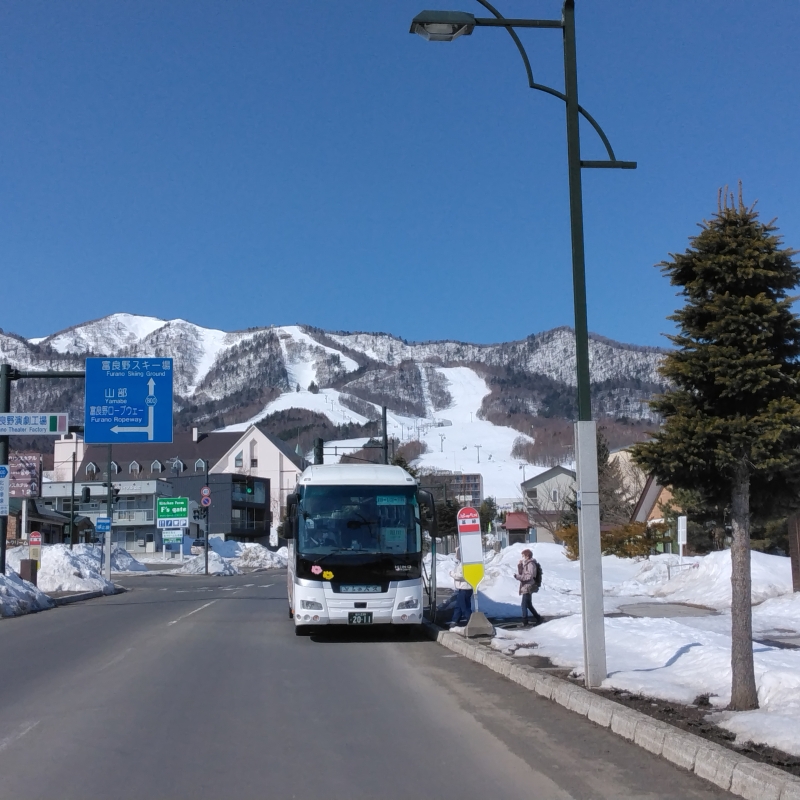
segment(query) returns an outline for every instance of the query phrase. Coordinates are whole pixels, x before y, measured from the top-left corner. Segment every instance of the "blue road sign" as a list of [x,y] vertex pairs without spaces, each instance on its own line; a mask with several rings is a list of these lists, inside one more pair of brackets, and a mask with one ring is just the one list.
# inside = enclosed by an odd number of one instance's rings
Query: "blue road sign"
[[84,441],[88,443],[104,443],[173,442],[173,406],[173,362],[171,358],[140,357],[136,358],[86,358]]
[[5,465],[0,465],[0,479],[5,478],[9,475],[9,471],[7,466]]
[[111,517],[97,517],[95,523],[95,530],[99,532],[109,532],[111,529]]

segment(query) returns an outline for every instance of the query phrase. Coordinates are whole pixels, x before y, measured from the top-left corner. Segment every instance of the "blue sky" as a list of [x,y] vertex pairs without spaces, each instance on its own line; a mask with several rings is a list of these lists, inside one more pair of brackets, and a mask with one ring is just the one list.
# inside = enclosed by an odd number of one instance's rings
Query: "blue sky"
[[[451,44],[428,43],[408,33],[409,22],[430,0],[350,0],[280,3],[192,0],[66,3],[6,0],[0,6],[0,327],[31,338],[120,310],[227,329],[301,322],[329,329],[388,331],[411,340],[452,338],[478,342],[510,340],[573,321],[564,109],[560,100],[527,89],[522,62],[508,35],[484,28]],[[685,247],[699,220],[714,213],[718,187],[743,180],[746,200],[758,199],[764,218],[776,217],[787,244],[800,249],[799,76],[795,45],[800,25],[800,5],[792,0],[672,0],[668,2],[577,0],[580,101],[604,127],[620,159],[639,161],[638,171],[583,171],[590,330],[622,341],[659,345],[678,300],[653,264]],[[559,30],[522,31],[537,81],[562,89],[564,73]],[[559,0],[506,0],[497,6],[506,16],[559,17]],[[604,157],[598,138],[587,125],[582,130],[583,158]],[[486,14],[473,0],[442,6]]]

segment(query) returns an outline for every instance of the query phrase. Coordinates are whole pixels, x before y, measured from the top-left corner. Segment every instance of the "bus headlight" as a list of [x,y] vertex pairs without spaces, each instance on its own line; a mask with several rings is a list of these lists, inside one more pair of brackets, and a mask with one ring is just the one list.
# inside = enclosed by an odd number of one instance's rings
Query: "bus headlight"
[[397,608],[398,610],[405,609],[415,609],[419,607],[419,598],[408,598],[402,602],[398,604]]
[[323,604],[315,600],[301,600],[301,608],[309,610],[323,610]]

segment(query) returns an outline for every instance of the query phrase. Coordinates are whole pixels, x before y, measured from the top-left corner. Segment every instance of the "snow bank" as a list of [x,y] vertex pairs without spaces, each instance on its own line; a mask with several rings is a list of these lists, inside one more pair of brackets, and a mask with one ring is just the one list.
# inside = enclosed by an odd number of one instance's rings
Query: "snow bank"
[[[701,605],[717,609],[729,608],[731,604],[731,561],[730,550],[709,553],[705,556],[684,559],[685,568],[674,571],[670,580],[667,565],[676,566],[679,560],[675,555],[654,556],[642,562],[639,571],[631,579],[612,589],[609,593],[617,596],[644,595],[677,603]],[[792,592],[791,566],[789,558],[769,555],[755,551],[751,552],[752,604]]]
[[[111,557],[111,566],[112,572],[148,572],[146,565],[139,561],[125,549],[120,547],[115,547],[112,552]],[[86,544],[76,544],[71,552],[81,555],[88,556],[95,560],[98,566],[98,572],[100,570],[102,548]]]
[[[68,592],[101,591],[105,594],[113,594],[115,590],[112,582],[105,579],[100,572],[100,548],[93,555],[91,547],[82,550],[77,547],[71,551],[67,545],[60,544],[42,546],[42,560],[37,576],[38,587],[45,593],[56,592]],[[10,549],[7,554],[7,564],[18,574],[21,560],[28,558],[28,546],[21,546]]]
[[54,605],[53,601],[38,588],[32,584],[23,580],[7,565],[7,572],[5,576],[0,576],[0,617],[12,617],[50,608]]
[[274,552],[259,544],[248,544],[232,562],[232,565],[239,571],[259,571],[269,569],[283,568],[287,566],[288,560],[285,556],[278,555],[278,553]]
[[247,545],[237,541],[231,540],[224,540],[219,537],[211,537],[208,541],[213,552],[217,553],[221,558],[232,559],[237,558],[244,550]]
[[[208,554],[208,570],[210,575],[216,575],[227,576],[240,574],[238,569],[234,566],[232,560],[224,558],[212,549]],[[199,555],[186,562],[182,567],[168,571],[172,574],[205,574],[205,555]]]
[[[674,619],[622,618],[605,619],[606,650],[609,676],[603,683],[604,688],[616,688],[647,696],[688,704],[693,703],[698,696],[708,694],[712,707],[723,708],[730,702],[731,680],[731,637],[718,632],[701,630]],[[772,648],[755,644],[754,649],[755,669],[760,708],[751,712],[724,712],[713,715],[712,720],[737,735],[737,742],[765,743],[800,757],[800,651]],[[574,675],[583,675],[582,617],[577,614],[566,618],[554,620],[534,629],[515,631],[498,630],[492,646],[507,653],[520,656],[534,653],[550,658],[555,665],[572,668]]]

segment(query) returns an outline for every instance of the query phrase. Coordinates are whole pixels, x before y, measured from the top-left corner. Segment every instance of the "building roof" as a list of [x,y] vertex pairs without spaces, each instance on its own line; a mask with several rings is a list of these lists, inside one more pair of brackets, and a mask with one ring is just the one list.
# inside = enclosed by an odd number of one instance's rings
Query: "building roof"
[[529,489],[534,488],[551,479],[559,475],[566,475],[574,480],[577,477],[575,471],[560,465],[557,465],[521,483],[522,489]]
[[[135,443],[114,445],[112,449],[112,459],[119,467],[118,480],[130,479],[130,466],[132,462],[138,463],[141,469],[137,476],[139,480],[166,478],[172,475],[170,466],[174,458],[178,458],[185,465],[183,474],[195,472],[195,465],[198,460],[208,460],[210,469],[244,436],[241,432],[215,432],[207,434],[201,434],[198,441],[194,442],[192,432],[175,432],[172,443]],[[88,444],[79,468],[79,475],[83,478],[86,474],[86,467],[90,462],[96,464],[98,477],[105,474],[107,462],[107,446]],[[162,471],[152,471],[151,467],[156,460],[162,465]]]
[[275,447],[297,467],[301,470],[305,468],[304,459],[298,455],[288,442],[282,440],[258,428],[261,434],[265,436]]
[[506,515],[506,519],[504,525],[506,529],[514,531],[519,530],[526,530],[530,528],[530,525],[527,512],[508,512]]

